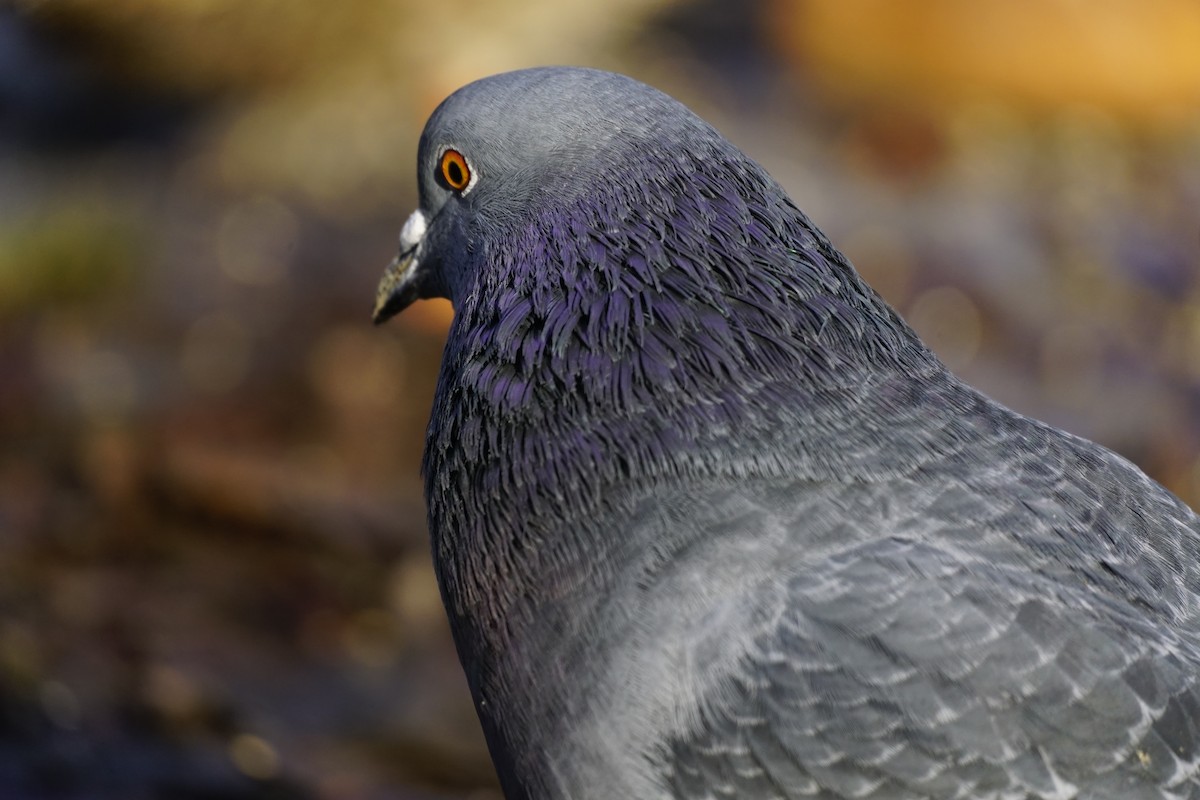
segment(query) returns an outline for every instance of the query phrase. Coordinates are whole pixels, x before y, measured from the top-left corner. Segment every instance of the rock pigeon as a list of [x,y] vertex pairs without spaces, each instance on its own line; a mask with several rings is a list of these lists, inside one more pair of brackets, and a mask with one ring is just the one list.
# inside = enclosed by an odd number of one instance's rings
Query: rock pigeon
[[1116,453],[1006,409],[951,374],[765,171],[682,104],[630,78],[587,69],[541,68],[488,77],[456,91],[431,115],[418,146],[420,206],[403,227],[398,255],[379,286],[374,320],[380,323],[419,298],[448,297],[455,308],[428,430],[423,467],[434,562],[457,648],[505,795],[512,800],[611,798],[886,798],[1200,799],[1200,522],[1187,506]]

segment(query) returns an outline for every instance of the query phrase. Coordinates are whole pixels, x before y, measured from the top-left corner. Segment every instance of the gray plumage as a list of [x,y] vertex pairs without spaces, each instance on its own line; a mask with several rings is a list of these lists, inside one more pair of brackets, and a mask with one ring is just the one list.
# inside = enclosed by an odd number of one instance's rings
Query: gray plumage
[[[419,297],[448,296],[456,307],[430,424],[424,468],[435,564],[461,659],[508,798],[1039,798],[1103,800],[1200,799],[1200,529],[1194,512],[1120,456],[1003,408],[951,375],[763,170],[680,104],[626,77],[557,67],[509,73],[471,84],[447,99],[428,121],[417,156],[422,199],[376,297],[379,322]],[[443,162],[447,148],[463,155],[462,168]]]

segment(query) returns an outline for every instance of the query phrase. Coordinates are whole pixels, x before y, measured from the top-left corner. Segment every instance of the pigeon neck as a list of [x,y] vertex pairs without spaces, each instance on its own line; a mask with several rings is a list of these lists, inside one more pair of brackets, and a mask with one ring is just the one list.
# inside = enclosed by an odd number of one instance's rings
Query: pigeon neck
[[[942,366],[771,181],[752,164],[699,159],[667,195],[651,195],[647,183],[618,180],[597,195],[544,213],[477,248],[479,264],[458,298],[428,434],[425,469],[435,561],[465,664],[499,664],[508,650],[543,646],[554,621],[606,595],[613,581],[653,555],[654,543],[623,539],[628,528],[612,524],[641,500],[686,481],[743,479],[753,475],[845,480],[910,470],[922,451],[940,448],[897,418],[920,387],[937,384]],[[478,695],[485,678],[472,677]]]
[[600,487],[758,462],[785,464],[791,474],[849,474],[843,444],[865,417],[889,413],[887,396],[912,376],[941,374],[943,368],[902,320],[869,287],[765,172],[735,151],[711,144],[682,150],[666,175],[660,157],[639,163],[635,155],[609,183],[567,203],[548,203],[523,222],[478,238],[474,260],[456,279],[456,317],[447,348],[428,440],[426,471],[432,501],[476,499],[481,520],[494,520],[496,507],[509,504],[519,520],[544,507],[552,519],[588,504]]

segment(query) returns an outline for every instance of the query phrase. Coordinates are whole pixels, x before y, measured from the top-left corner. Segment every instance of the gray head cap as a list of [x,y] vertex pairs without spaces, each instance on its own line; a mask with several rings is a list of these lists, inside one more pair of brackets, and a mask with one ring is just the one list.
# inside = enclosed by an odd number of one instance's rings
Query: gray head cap
[[490,167],[506,176],[526,170],[543,176],[557,166],[583,164],[600,155],[620,153],[618,142],[645,143],[668,140],[689,130],[705,130],[709,127],[680,103],[653,88],[625,76],[593,69],[553,67],[514,71],[475,81],[452,94],[433,112],[422,135],[419,154],[420,179],[425,180],[432,174],[428,169],[442,147],[458,143],[468,154],[475,153],[481,170]]

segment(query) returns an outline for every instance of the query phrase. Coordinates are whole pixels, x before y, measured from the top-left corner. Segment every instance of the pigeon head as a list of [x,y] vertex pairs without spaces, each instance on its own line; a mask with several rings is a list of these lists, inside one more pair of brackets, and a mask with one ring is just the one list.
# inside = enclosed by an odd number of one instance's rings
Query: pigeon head
[[666,160],[690,141],[720,136],[671,97],[627,77],[597,70],[574,68],[539,68],[501,74],[469,84],[448,97],[432,114],[420,140],[418,156],[419,207],[409,218],[400,236],[400,253],[387,270],[377,293],[374,320],[383,322],[419,298],[442,297],[456,302],[485,243],[513,225],[529,221],[548,206],[567,204],[594,187],[616,179],[620,166],[634,153],[645,148],[660,149]]

